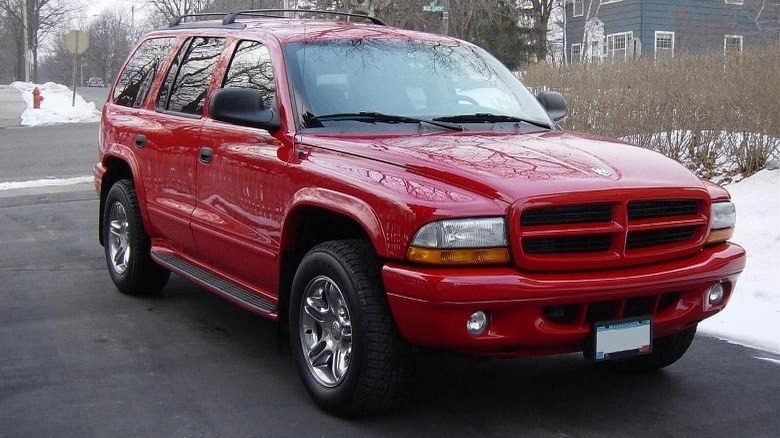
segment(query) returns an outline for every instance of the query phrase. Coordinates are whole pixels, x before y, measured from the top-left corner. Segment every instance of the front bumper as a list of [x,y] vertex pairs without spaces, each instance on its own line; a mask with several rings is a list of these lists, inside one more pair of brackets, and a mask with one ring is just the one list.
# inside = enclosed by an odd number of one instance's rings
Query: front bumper
[[[731,243],[724,243],[705,248],[694,256],[656,264],[620,269],[558,273],[521,272],[511,267],[473,268],[432,268],[389,263],[384,266],[382,273],[390,307],[402,336],[410,343],[476,354],[497,355],[538,355],[562,353],[583,350],[590,337],[594,320],[615,319],[628,315],[628,309],[653,316],[653,337],[658,338],[674,334],[722,310],[729,300],[738,276],[744,268],[746,256],[743,248]],[[478,310],[487,311],[490,320],[487,332],[475,337],[466,332],[467,317]],[[704,295],[715,282],[728,282],[725,299],[717,305],[710,305]]]

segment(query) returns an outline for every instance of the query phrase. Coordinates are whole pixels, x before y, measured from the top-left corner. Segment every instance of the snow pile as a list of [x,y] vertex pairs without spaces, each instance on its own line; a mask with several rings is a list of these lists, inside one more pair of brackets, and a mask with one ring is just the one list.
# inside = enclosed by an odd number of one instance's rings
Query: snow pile
[[725,310],[700,324],[701,331],[744,345],[759,348],[780,354],[780,169],[762,171],[728,187],[737,210],[737,224],[733,241],[744,247],[748,255],[747,265],[739,279],[734,294]]
[[[73,123],[96,122],[100,120],[100,113],[96,108],[94,103],[85,101],[80,95],[76,94],[75,106],[72,105],[72,90],[66,86],[50,82],[43,84],[37,84],[22,82],[14,82],[10,85],[20,91],[27,105],[27,109],[23,113],[21,117],[21,125],[28,126],[49,125],[63,123]],[[32,92],[36,86],[39,90],[44,99],[40,109],[33,109]]]
[[780,138],[756,132],[716,131],[709,130],[694,132],[687,130],[675,130],[646,134],[639,134],[624,136],[619,139],[632,144],[642,145],[663,154],[680,162],[699,176],[721,185],[737,182],[742,178],[739,161],[748,161],[749,151],[770,151],[767,168],[776,168],[779,159]]

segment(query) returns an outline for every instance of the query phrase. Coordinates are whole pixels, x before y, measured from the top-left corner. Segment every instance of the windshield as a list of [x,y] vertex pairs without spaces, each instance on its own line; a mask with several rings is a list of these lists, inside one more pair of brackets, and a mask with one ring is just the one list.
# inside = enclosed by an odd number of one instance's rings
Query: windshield
[[[507,116],[548,126],[552,123],[545,111],[534,97],[510,71],[486,52],[476,47],[440,42],[400,40],[357,39],[294,43],[286,47],[286,59],[292,75],[303,128],[317,128],[345,122],[400,123],[398,119],[365,117],[365,113],[400,116],[429,120],[459,116]],[[476,123],[481,122],[499,123],[509,121],[500,118],[470,117],[455,121]],[[363,115],[352,120],[348,115]]]

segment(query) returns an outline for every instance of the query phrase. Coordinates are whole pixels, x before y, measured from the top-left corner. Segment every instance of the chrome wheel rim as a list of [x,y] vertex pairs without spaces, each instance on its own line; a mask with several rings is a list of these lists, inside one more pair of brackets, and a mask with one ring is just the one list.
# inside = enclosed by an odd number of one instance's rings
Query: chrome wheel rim
[[114,272],[120,275],[125,273],[129,264],[131,254],[131,250],[129,240],[129,226],[126,212],[123,206],[120,202],[115,202],[112,206],[109,215],[109,236],[108,240],[109,250],[109,261]]
[[343,293],[333,280],[325,276],[317,276],[307,285],[303,295],[299,319],[299,333],[305,361],[312,376],[322,385],[326,387],[335,387],[343,380],[350,366],[352,347],[352,332],[349,312]]

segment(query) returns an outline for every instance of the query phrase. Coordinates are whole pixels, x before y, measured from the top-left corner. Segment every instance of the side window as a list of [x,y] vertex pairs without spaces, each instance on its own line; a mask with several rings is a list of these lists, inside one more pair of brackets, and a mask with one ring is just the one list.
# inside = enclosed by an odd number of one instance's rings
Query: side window
[[167,108],[169,99],[170,91],[179,69],[180,64],[190,45],[191,40],[189,40],[183,44],[176,56],[170,67],[158,94],[156,105],[156,109],[160,110],[164,110]]
[[169,71],[164,84],[158,97],[157,108],[165,110],[196,115],[201,115],[206,93],[214,70],[219,59],[224,46],[224,38],[217,38],[195,37],[190,42],[183,45],[176,62]]
[[145,99],[149,89],[153,81],[161,62],[169,52],[175,38],[158,38],[144,41],[132,56],[122,73],[112,96],[113,102],[119,105],[131,107],[140,107]]
[[238,46],[229,67],[223,87],[228,88],[253,88],[259,90],[262,94],[265,107],[271,107],[274,101],[275,89],[274,77],[270,54],[267,48],[259,42],[251,41],[242,41]]

